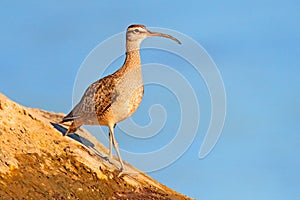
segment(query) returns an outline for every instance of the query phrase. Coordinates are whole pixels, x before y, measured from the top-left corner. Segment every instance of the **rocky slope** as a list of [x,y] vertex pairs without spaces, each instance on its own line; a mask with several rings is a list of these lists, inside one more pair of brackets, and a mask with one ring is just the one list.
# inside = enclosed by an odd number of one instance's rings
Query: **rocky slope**
[[115,159],[112,164],[106,159],[107,149],[92,136],[92,135],[82,128],[75,133],[65,137],[62,135],[67,129],[58,123],[64,115],[21,106],[0,94],[0,199],[189,199],[189,198],[174,191],[159,183],[137,169],[126,163],[125,166],[131,172],[118,178],[118,170],[119,164]]

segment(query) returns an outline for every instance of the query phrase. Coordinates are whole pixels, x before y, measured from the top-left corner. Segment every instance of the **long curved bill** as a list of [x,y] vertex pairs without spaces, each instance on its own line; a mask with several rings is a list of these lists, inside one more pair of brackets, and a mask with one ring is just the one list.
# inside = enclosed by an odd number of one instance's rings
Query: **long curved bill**
[[168,38],[175,41],[179,44],[181,44],[181,42],[177,39],[174,37],[170,35],[157,32],[154,32],[148,31],[148,35],[151,36],[156,36]]

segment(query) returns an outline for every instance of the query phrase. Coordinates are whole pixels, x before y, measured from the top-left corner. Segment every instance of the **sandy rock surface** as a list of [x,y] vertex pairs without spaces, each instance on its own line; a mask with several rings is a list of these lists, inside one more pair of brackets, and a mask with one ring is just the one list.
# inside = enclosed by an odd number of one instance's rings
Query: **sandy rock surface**
[[64,115],[32,108],[26,108],[10,100],[0,93],[0,199],[190,199],[159,183],[140,171],[125,162],[125,166],[129,173],[118,178],[119,170],[119,162],[115,159],[111,164],[107,159],[108,150],[100,143],[85,129],[81,128],[74,134],[64,137],[63,134],[66,131],[67,125],[58,124]]

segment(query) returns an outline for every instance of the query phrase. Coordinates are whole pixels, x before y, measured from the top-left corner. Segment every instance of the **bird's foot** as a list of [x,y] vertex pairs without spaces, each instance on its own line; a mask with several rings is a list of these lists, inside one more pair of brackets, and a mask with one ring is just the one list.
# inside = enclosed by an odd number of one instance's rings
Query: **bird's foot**
[[104,158],[109,164],[114,165],[115,161],[114,163],[114,159],[107,157]]
[[119,178],[123,176],[128,174],[127,171],[123,170],[121,170],[117,177]]
[[111,164],[113,160],[113,156],[111,150],[108,155],[108,159]]
[[112,155],[107,155],[109,156],[106,156],[103,158],[111,164],[113,164],[114,160]]
[[129,170],[123,167],[123,169],[121,166],[120,173],[118,174],[118,178],[119,178],[125,175],[133,176],[137,176],[140,174],[138,172],[132,171]]

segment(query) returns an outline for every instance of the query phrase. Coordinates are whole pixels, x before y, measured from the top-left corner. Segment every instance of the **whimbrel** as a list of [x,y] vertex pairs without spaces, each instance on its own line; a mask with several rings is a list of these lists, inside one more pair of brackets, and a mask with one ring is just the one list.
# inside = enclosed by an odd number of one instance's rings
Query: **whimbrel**
[[114,128],[117,123],[131,116],[136,111],[140,104],[143,96],[144,90],[142,75],[140,55],[139,51],[141,42],[147,37],[158,36],[168,38],[173,40],[180,44],[180,41],[172,36],[166,34],[150,31],[143,25],[131,25],[127,28],[126,35],[126,58],[122,67],[112,74],[105,77],[95,82],[88,87],[80,101],[69,114],[64,117],[61,123],[71,121],[72,123],[65,134],[74,133],[81,125],[93,125],[108,126],[109,130],[109,159],[112,160],[112,145],[114,146],[121,166],[120,170],[123,171],[125,169],[119,151],[117,142],[114,133]]

